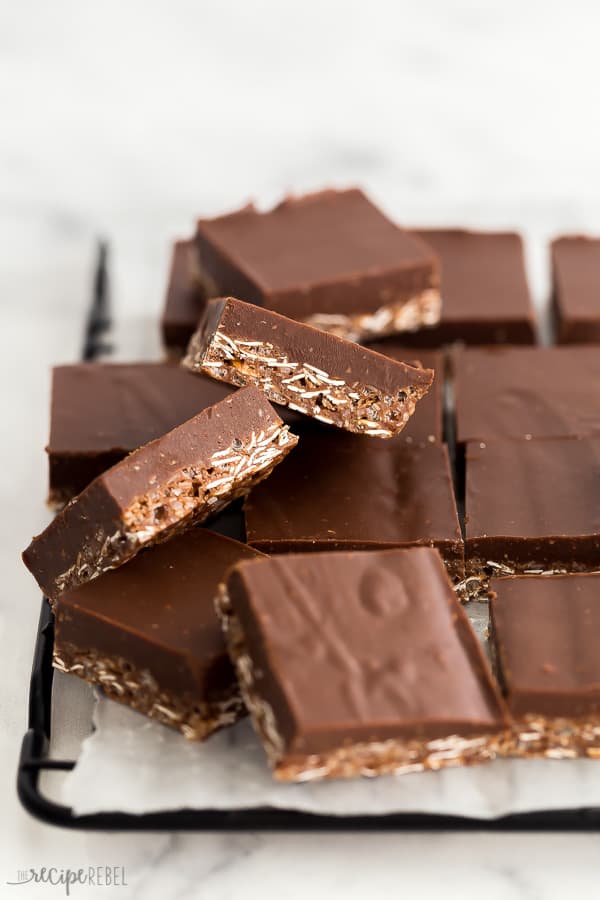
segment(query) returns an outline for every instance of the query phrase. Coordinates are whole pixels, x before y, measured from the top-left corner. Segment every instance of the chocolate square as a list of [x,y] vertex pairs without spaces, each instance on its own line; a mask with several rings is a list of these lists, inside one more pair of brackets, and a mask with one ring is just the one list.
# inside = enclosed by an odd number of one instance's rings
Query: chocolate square
[[452,228],[419,228],[414,231],[441,259],[441,281],[442,309],[439,325],[430,329],[422,329],[407,337],[404,343],[414,346],[438,347],[458,341],[470,344],[495,344],[499,343],[528,344],[535,343],[535,317],[527,281],[522,240],[518,234],[510,232],[483,232]]
[[479,576],[483,582],[490,575],[532,574],[592,571],[600,568],[600,439],[581,440],[505,441],[468,443],[466,453],[466,535],[465,550],[467,576]]
[[264,485],[259,485],[245,501],[246,539],[253,546],[267,553],[281,553],[332,550],[358,550],[425,545],[438,548],[453,578],[463,577],[463,545],[454,496],[447,450],[444,445],[430,444],[421,448],[406,447],[401,441],[385,442],[367,441],[363,438],[328,433],[303,436],[297,449]]
[[106,695],[165,724],[179,729],[189,739],[202,739],[216,729],[233,722],[245,712],[214,607],[218,584],[231,566],[240,561],[261,557],[249,547],[201,528],[195,528],[162,544],[141,553],[129,563],[86,584],[66,592],[56,601],[55,613],[54,666],[62,671],[76,675],[101,688]]
[[543,438],[581,437],[600,433],[600,397],[595,387],[600,384],[600,347],[514,347],[472,348],[456,351],[453,357],[456,422],[456,438],[460,444],[474,439],[483,441],[501,438],[537,439]]
[[569,758],[579,756],[600,757],[600,657],[598,650],[600,639],[600,574],[579,575],[497,578],[491,580],[490,627],[497,672],[514,722],[513,741],[509,753],[519,756],[546,756],[552,758]]
[[559,343],[579,343],[600,342],[600,238],[581,236],[564,236],[553,241],[551,248],[552,280],[552,298],[555,321],[556,338]]
[[435,324],[439,318],[439,298],[437,261],[433,252],[416,236],[399,228],[382,214],[359,189],[341,191],[328,190],[298,198],[288,198],[269,212],[261,213],[251,205],[229,215],[198,221],[196,239],[200,267],[207,282],[207,296],[232,295],[347,338],[357,339],[401,332]]
[[504,725],[503,705],[473,631],[454,594],[437,551],[426,548],[378,552],[336,553],[285,556],[236,565],[221,588],[220,608],[229,650],[236,667],[242,692],[277,779],[300,780],[405,772],[485,761],[494,757]]

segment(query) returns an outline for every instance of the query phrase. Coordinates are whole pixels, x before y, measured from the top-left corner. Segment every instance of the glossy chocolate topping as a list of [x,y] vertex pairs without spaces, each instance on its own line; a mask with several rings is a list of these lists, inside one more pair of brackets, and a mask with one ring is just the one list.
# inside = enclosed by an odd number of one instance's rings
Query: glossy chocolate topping
[[233,294],[300,319],[315,313],[347,313],[378,309],[385,300],[385,291],[410,296],[438,283],[437,268],[433,252],[417,237],[392,223],[357,189],[342,191],[329,190],[286,200],[267,213],[261,213],[252,206],[215,219],[198,221],[196,240],[201,265],[220,294]]
[[512,578],[492,579],[491,622],[496,661],[510,711],[516,716],[535,714],[552,717],[574,717],[600,713],[600,655],[597,650],[600,637],[600,575],[576,575],[545,577],[526,576]]
[[431,738],[498,730],[502,721],[502,706],[475,636],[451,588],[436,550],[420,549],[365,553],[335,553],[280,557],[237,566],[227,580],[232,607],[241,624],[256,679],[256,693],[272,706],[277,726],[288,753],[307,754],[358,741],[377,741],[399,736]]
[[499,563],[526,562],[547,563],[546,569],[556,563],[593,568],[600,564],[600,439],[565,440],[501,441],[486,443],[468,443],[466,454],[466,547],[467,559],[478,555]]
[[221,629],[214,610],[214,600],[218,585],[230,567],[241,560],[255,558],[259,555],[249,547],[201,528],[194,528],[165,543],[144,551],[125,565],[75,589],[65,592],[58,600],[56,610],[56,640],[58,645],[67,642],[82,650],[124,659],[137,669],[150,671],[161,687],[176,691],[200,690],[206,696],[230,689],[236,681],[225,650]]
[[336,549],[357,549],[418,544],[434,544],[440,548],[442,555],[459,563],[462,556],[462,539],[456,510],[446,446],[431,444],[422,448],[408,448],[400,443],[368,441],[361,437],[326,433],[304,436],[296,450],[265,483],[256,487],[245,501],[247,542],[267,552],[281,552]]
[[580,236],[567,236],[555,240],[551,246],[553,286],[553,301],[556,319],[556,329],[559,342],[600,342],[600,238]]
[[208,378],[195,378],[176,364],[160,363],[86,363],[56,367],[53,371],[52,412],[48,453],[96,453],[117,450],[125,454],[171,430],[208,407],[231,395],[233,388]]
[[600,432],[600,346],[584,347],[505,347],[458,350],[453,357],[455,378],[454,386],[457,432],[457,440],[461,442],[499,438],[554,438],[591,435]]
[[461,340],[471,344],[513,343],[526,344],[535,342],[534,314],[527,283],[522,242],[520,236],[514,233],[468,231],[461,229],[421,229],[415,229],[416,234],[431,247],[441,260],[441,280],[442,310],[440,324],[430,329],[423,329],[406,338],[405,343],[415,346],[440,346],[445,343]]

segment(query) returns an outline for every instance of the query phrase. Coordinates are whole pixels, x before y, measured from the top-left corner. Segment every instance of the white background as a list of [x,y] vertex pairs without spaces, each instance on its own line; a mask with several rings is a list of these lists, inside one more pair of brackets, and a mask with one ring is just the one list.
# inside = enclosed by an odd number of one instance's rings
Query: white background
[[0,497],[0,638],[2,642],[0,692],[0,897],[62,896],[61,889],[6,886],[20,867],[125,864],[131,888],[74,892],[74,896],[205,897],[419,897],[554,898],[598,891],[600,838],[595,835],[190,835],[102,836],[63,832],[40,826],[20,811],[13,788],[18,745],[25,726],[26,693],[39,594],[17,555],[45,522],[47,396],[49,364],[77,358],[95,237],[106,234],[113,248],[114,300],[131,348],[147,346],[163,296],[169,239],[189,231],[195,215],[230,209],[252,198],[266,206],[287,191],[359,183],[399,222],[464,224],[521,228],[527,235],[531,280],[539,300],[548,291],[544,240],[561,230],[600,230],[599,8],[595,2],[407,0],[361,2],[182,2],[0,0],[0,382],[2,391]]

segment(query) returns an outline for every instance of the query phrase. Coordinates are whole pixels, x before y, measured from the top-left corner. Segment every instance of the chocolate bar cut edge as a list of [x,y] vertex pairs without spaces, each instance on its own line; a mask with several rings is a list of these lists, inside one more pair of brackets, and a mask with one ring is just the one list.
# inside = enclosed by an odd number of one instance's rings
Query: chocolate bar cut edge
[[147,670],[135,668],[123,656],[114,656],[79,647],[70,641],[61,642],[59,634],[55,641],[52,666],[64,673],[76,675],[91,684],[99,687],[108,698],[116,701],[169,727],[177,728],[189,740],[203,740],[215,731],[234,723],[244,716],[246,710],[237,686],[233,683],[220,699],[204,699],[182,696],[177,692],[160,686]]
[[[284,317],[232,298],[224,298],[209,302],[206,317],[191,341],[183,365],[191,371],[201,372],[236,385],[253,384],[260,387],[269,399],[324,423],[374,437],[390,438],[401,432],[414,412],[418,400],[428,391],[433,379],[433,370],[414,368]],[[307,360],[306,355],[322,364],[317,366]],[[333,367],[336,371],[325,371],[321,366]]]

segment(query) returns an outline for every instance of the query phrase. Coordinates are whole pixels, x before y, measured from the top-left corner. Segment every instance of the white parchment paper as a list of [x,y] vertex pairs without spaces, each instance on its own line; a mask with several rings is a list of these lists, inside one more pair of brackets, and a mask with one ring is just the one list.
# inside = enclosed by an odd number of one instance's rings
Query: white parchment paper
[[380,778],[281,785],[272,779],[260,744],[247,719],[201,743],[187,742],[181,735],[99,695],[95,711],[95,732],[85,740],[80,758],[64,784],[64,799],[79,814],[116,810],[138,814],[180,808],[250,808],[264,805],[326,814],[381,814],[397,812],[430,812],[489,818],[513,812],[600,805],[600,762],[592,760],[500,760],[485,765]]

